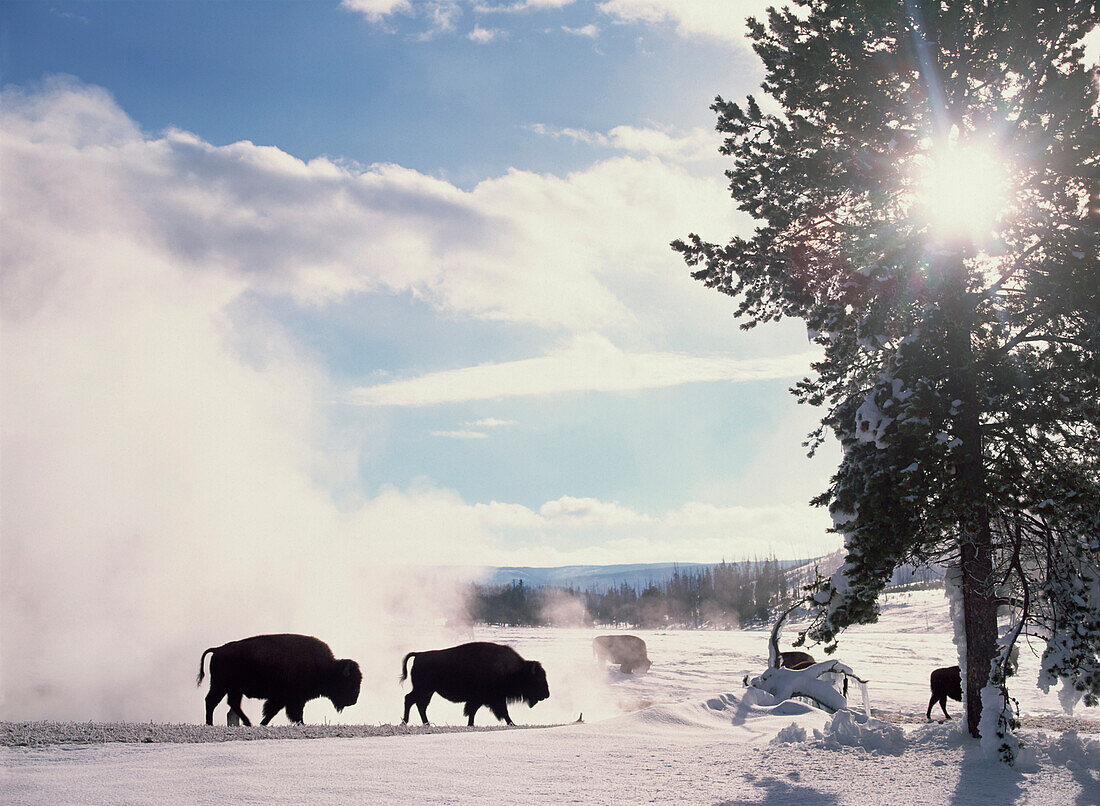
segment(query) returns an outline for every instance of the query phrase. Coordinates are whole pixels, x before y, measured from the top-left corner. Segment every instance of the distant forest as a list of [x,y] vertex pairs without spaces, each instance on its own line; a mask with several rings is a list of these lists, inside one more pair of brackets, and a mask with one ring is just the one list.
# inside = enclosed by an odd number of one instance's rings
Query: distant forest
[[774,559],[721,564],[685,572],[677,571],[662,584],[651,582],[641,588],[624,583],[607,591],[579,590],[573,587],[529,586],[519,580],[503,585],[471,584],[467,600],[467,617],[471,622],[513,626],[584,626],[605,625],[618,627],[655,628],[666,626],[732,628],[747,624],[767,622],[770,612],[796,592],[788,584],[778,562]]

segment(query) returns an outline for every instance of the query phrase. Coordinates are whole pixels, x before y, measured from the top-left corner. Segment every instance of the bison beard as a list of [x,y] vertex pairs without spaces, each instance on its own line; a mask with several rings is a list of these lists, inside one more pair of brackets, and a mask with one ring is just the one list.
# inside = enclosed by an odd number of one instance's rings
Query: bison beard
[[331,700],[338,711],[357,702],[362,678],[358,664],[354,660],[335,659],[328,645],[314,637],[285,634],[257,636],[206,649],[200,658],[200,669],[197,682],[200,686],[204,678],[203,666],[206,655],[210,654],[210,689],[206,697],[206,725],[213,725],[213,711],[224,696],[245,727],[252,724],[241,708],[242,695],[264,700],[262,725],[266,725],[284,707],[289,720],[299,724],[303,722],[303,710],[307,701],[324,696]]
[[408,653],[403,660],[401,682],[409,677],[408,664],[410,658],[414,658],[411,674],[412,689],[405,697],[403,722],[407,724],[412,706],[416,705],[424,724],[428,724],[426,708],[435,692],[454,703],[465,703],[463,712],[468,718],[468,725],[473,727],[475,714],[480,707],[487,706],[498,719],[512,725],[507,706],[509,702],[525,701],[531,707],[550,696],[546,676],[540,662],[525,660],[510,647],[486,642],[473,642],[446,649]]

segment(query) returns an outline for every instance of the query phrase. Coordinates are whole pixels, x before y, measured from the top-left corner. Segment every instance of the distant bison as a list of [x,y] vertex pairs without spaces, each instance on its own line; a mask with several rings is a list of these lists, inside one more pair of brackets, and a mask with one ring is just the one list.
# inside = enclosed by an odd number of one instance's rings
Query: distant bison
[[804,669],[812,665],[816,662],[812,655],[801,651],[787,651],[779,653],[780,663],[780,667],[796,670]]
[[632,635],[604,635],[596,637],[593,641],[593,653],[599,662],[605,664],[609,662],[620,665],[620,673],[631,674],[637,669],[644,673],[648,671],[652,664],[647,655],[647,649],[644,640]]
[[550,696],[545,671],[539,662],[525,660],[510,647],[486,642],[473,642],[445,649],[408,653],[403,659],[401,681],[409,677],[408,664],[410,658],[414,658],[411,674],[412,690],[405,696],[403,723],[408,723],[411,706],[416,705],[424,724],[428,724],[426,708],[435,692],[454,703],[465,703],[463,712],[468,718],[468,725],[473,727],[475,714],[480,707],[485,706],[500,720],[513,725],[506,706],[510,702],[524,701],[531,707]]
[[946,700],[949,696],[953,700],[962,701],[961,677],[960,666],[940,668],[933,671],[930,676],[931,697],[927,709],[926,718],[931,722],[931,712],[934,705],[938,702],[944,714],[945,719],[951,719],[946,709]]
[[291,722],[302,723],[304,706],[307,701],[324,696],[331,700],[338,711],[357,702],[362,678],[358,664],[354,660],[335,659],[328,645],[314,637],[289,634],[255,636],[206,649],[201,656],[197,684],[202,685],[205,656],[210,653],[210,690],[206,697],[206,724],[213,725],[213,710],[225,696],[230,709],[246,727],[252,724],[241,708],[242,695],[264,700],[262,725],[266,725],[284,707]]

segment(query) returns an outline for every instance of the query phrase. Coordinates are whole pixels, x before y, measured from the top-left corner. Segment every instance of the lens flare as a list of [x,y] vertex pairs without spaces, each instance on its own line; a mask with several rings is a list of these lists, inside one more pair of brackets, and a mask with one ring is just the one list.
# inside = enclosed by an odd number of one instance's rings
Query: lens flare
[[1007,170],[993,149],[952,145],[932,153],[928,164],[920,178],[920,205],[925,217],[939,237],[949,240],[964,240],[980,245],[990,240],[998,220],[1006,205]]

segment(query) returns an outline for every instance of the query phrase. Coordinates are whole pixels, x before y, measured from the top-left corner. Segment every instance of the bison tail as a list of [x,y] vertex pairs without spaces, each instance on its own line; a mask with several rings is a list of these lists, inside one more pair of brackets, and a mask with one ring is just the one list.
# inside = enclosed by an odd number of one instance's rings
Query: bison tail
[[411,658],[417,654],[416,652],[409,652],[404,658],[402,664],[402,673],[400,679],[401,682],[403,682],[407,679],[408,675],[407,670],[407,664],[410,658]]
[[197,686],[201,686],[205,676],[204,669],[204,663],[207,654],[212,654],[215,648],[209,648],[204,651],[200,657],[200,667],[196,683]]

